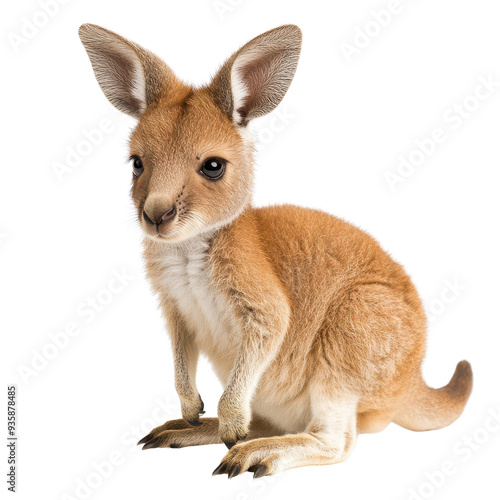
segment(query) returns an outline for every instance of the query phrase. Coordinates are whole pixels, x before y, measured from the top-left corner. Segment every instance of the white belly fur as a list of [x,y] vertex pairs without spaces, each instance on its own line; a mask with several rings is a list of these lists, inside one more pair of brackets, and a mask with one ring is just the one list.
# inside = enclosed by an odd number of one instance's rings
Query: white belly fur
[[219,378],[224,384],[233,365],[237,350],[239,340],[235,334],[235,321],[231,317],[225,299],[215,290],[207,261],[207,252],[210,244],[204,239],[199,239],[175,248],[166,248],[161,260],[163,270],[162,281],[165,293],[175,301],[188,327],[195,335],[198,347],[211,361]]

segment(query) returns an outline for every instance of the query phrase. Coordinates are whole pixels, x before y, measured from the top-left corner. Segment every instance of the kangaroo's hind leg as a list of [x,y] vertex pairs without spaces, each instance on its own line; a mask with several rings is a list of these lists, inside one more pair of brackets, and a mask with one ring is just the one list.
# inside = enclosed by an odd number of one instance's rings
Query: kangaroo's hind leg
[[345,396],[341,399],[333,398],[331,394],[326,394],[319,391],[314,394],[313,417],[304,432],[279,436],[255,439],[247,442],[239,443],[229,450],[219,466],[215,469],[214,474],[223,474],[227,473],[230,478],[246,471],[254,472],[254,477],[274,474],[291,468],[312,465],[321,465],[337,463],[346,460],[354,448],[357,436],[356,417],[357,398]]
[[200,445],[220,443],[221,442],[218,435],[218,418],[200,418],[201,424],[196,426],[191,425],[183,419],[170,420],[154,429],[146,436],[139,441],[138,444],[143,444],[143,449],[156,448],[175,448]]
[[[212,444],[221,444],[222,441],[219,435],[219,423],[218,418],[200,418],[201,424],[194,426],[182,419],[171,420],[155,428],[146,436],[140,440],[138,444],[144,444],[143,449],[156,448],[176,448]],[[248,439],[252,439],[264,436],[278,435],[278,431],[271,426],[268,422],[254,415],[251,422]]]

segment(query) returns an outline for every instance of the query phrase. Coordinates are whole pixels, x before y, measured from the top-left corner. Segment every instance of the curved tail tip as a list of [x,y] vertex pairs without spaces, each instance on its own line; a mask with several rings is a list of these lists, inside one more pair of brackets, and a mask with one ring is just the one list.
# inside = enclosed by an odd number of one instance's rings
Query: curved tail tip
[[471,394],[473,383],[473,374],[471,365],[467,360],[462,360],[457,364],[455,372],[448,387],[448,392],[460,399],[464,406]]

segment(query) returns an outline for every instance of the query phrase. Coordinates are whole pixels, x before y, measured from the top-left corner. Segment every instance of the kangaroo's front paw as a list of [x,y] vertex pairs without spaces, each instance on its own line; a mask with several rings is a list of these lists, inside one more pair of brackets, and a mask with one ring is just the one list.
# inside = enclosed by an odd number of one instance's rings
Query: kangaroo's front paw
[[203,401],[198,394],[198,397],[191,400],[189,399],[181,398],[181,410],[184,421],[185,419],[191,426],[197,426],[201,425],[200,416],[205,413],[204,409],[204,405]]
[[219,425],[219,434],[220,438],[229,449],[233,447],[237,442],[246,438],[249,432],[250,416],[250,412],[235,405],[225,399],[221,399],[218,409]]

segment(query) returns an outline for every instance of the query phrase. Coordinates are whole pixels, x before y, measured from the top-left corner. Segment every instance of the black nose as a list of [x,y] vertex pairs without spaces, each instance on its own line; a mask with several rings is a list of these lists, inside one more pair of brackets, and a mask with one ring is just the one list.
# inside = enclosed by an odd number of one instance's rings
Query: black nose
[[176,208],[174,204],[169,210],[165,211],[163,209],[159,210],[154,210],[154,213],[148,214],[144,209],[143,214],[144,220],[149,224],[158,226],[163,223],[175,217],[176,213]]

